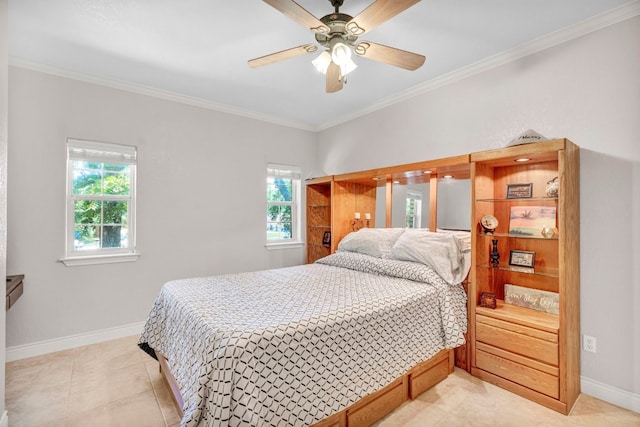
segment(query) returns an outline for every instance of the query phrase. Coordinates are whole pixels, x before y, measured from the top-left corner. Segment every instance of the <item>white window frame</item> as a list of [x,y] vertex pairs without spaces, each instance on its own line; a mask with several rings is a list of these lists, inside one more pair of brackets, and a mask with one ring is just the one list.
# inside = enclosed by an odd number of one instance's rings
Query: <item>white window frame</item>
[[[139,255],[136,251],[136,183],[137,151],[136,147],[109,143],[68,138],[66,146],[67,152],[66,199],[65,256],[59,260],[66,266],[72,266],[136,261]],[[130,168],[130,188],[129,195],[112,196],[98,195],[89,197],[92,199],[101,200],[128,201],[127,211],[127,247],[119,248],[103,248],[92,250],[76,250],[74,245],[75,235],[75,201],[87,198],[84,196],[74,195],[73,190],[74,160],[84,160],[103,163],[111,163],[128,164]]]
[[405,209],[407,204],[408,204],[409,200],[413,200],[414,206],[414,210],[413,214],[409,214],[409,212],[405,212],[406,218],[405,222],[411,217],[413,227],[409,228],[421,228],[422,212],[422,193],[418,191],[412,190],[407,190]]
[[[283,178],[292,180],[292,202],[271,202],[266,199],[266,192],[265,195],[265,213],[270,205],[284,205],[291,206],[292,226],[291,231],[292,235],[290,239],[267,239],[265,234],[266,248],[269,249],[275,249],[283,247],[297,247],[303,244],[301,236],[301,178],[302,172],[300,167],[296,166],[271,163],[267,163],[267,175],[264,183],[268,185],[269,178]],[[265,222],[265,233],[268,220],[268,217]]]

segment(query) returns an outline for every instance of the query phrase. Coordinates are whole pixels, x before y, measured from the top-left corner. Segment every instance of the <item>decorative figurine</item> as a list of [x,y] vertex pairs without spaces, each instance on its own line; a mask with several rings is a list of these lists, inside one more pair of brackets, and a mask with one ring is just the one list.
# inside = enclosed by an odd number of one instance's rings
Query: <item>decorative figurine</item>
[[546,193],[547,197],[558,197],[559,187],[559,183],[557,175],[556,177],[551,180],[547,182]]
[[492,248],[490,254],[490,261],[493,267],[497,267],[499,263],[500,255],[498,251],[498,246],[497,248],[498,240],[493,238],[492,243]]
[[555,232],[555,230],[544,225],[541,232],[542,236],[546,238],[551,238],[554,236]]

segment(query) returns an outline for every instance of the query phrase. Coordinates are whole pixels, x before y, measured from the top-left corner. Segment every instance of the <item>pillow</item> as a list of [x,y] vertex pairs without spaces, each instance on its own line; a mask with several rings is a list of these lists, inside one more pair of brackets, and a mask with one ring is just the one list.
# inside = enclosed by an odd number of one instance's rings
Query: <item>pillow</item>
[[342,239],[338,245],[338,251],[344,251],[360,253],[380,258],[387,257],[392,247],[405,230],[404,228],[363,228],[358,231],[350,233]]
[[425,264],[433,268],[448,284],[456,284],[461,282],[464,277],[460,277],[463,273],[464,265],[463,267],[464,260],[456,236],[450,233],[437,233],[422,229],[407,229],[398,239],[392,248],[389,254],[389,258],[399,260],[416,262]]
[[458,240],[458,245],[463,253],[470,252],[471,250],[471,235],[470,231],[441,229],[437,228],[437,232],[442,233],[446,233],[453,234]]

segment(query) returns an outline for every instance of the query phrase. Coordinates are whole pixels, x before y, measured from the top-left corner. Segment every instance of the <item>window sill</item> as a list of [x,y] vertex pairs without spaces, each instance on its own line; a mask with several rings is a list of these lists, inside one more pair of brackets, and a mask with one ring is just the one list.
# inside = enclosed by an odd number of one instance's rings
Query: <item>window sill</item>
[[140,253],[128,253],[126,254],[98,255],[84,256],[62,258],[58,261],[68,267],[103,264],[130,262],[135,262],[140,257]]
[[304,246],[304,242],[298,242],[287,242],[273,243],[269,243],[265,244],[266,250],[270,250],[289,249],[300,248]]

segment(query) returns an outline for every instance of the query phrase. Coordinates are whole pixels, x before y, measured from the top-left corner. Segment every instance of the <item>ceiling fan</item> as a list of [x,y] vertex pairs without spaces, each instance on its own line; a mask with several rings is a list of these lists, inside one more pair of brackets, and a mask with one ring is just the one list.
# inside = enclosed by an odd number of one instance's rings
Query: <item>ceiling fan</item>
[[[315,33],[316,42],[326,49],[313,62],[317,69],[326,75],[326,92],[331,93],[341,90],[346,80],[346,75],[358,66],[351,60],[352,52],[359,56],[414,71],[424,64],[425,56],[367,41],[358,41],[358,37],[380,25],[421,0],[376,0],[363,11],[356,18],[338,11],[344,0],[329,0],[336,11],[318,19],[293,0],[263,0],[268,4]],[[299,46],[247,61],[253,68],[315,52],[319,47],[311,43]]]

